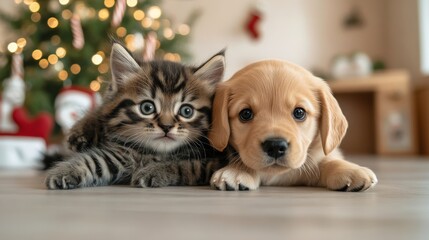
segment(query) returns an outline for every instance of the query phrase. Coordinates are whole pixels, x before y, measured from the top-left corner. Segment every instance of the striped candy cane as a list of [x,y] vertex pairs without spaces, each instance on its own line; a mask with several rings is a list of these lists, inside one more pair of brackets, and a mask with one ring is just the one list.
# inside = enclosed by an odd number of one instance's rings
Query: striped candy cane
[[116,27],[119,26],[122,21],[125,12],[126,6],[126,0],[117,0],[113,14],[112,19],[112,27]]
[[73,37],[73,43],[72,41],[73,47],[75,47],[77,49],[82,49],[84,45],[85,41],[84,39],[84,35],[81,23],[80,18],[77,14],[74,14],[71,19],[71,26]]
[[144,61],[148,61],[153,60],[155,55],[156,45],[157,36],[155,32],[149,32],[147,36],[145,42],[145,44],[143,52],[143,57]]
[[13,76],[17,76],[21,78],[22,80],[24,77],[24,71],[23,58],[22,54],[14,54],[12,58],[12,74]]

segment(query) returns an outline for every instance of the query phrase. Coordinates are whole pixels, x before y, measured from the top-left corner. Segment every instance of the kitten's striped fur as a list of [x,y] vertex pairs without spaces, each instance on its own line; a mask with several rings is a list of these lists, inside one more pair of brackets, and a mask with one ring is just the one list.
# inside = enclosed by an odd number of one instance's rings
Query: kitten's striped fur
[[69,189],[83,187],[105,185],[123,182],[142,187],[158,187],[172,185],[188,185],[207,184],[212,173],[226,164],[223,155],[211,148],[206,136],[210,123],[212,101],[216,85],[222,78],[224,70],[224,55],[221,51],[199,67],[195,68],[168,61],[155,61],[138,64],[120,44],[113,44],[111,59],[112,81],[105,94],[102,106],[87,115],[72,128],[68,141],[73,153],[47,172],[46,186],[51,189]]

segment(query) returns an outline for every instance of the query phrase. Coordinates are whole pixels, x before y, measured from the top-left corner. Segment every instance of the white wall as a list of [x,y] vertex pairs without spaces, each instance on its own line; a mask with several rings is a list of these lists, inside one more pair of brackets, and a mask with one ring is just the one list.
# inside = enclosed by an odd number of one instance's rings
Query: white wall
[[388,66],[395,68],[404,68],[409,70],[413,79],[414,85],[419,85],[423,83],[420,65],[419,24],[418,0],[388,0],[386,11],[387,11],[387,39],[386,43],[387,45],[386,57]]
[[[416,82],[420,82],[420,73],[418,17],[418,0],[258,0],[264,7],[264,13],[260,26],[262,37],[258,42],[250,39],[244,30],[244,24],[247,19],[250,9],[257,0],[163,0],[164,10],[176,23],[183,22],[193,10],[200,9],[202,13],[192,30],[192,34],[190,46],[194,56],[193,63],[197,64],[224,47],[228,47],[227,54],[227,77],[245,65],[253,61],[265,58],[280,58],[292,61],[310,69],[318,69],[327,70],[330,60],[338,53],[345,53],[356,50],[361,50],[369,53],[371,57],[384,59],[389,67],[399,67],[409,69]],[[344,29],[342,25],[343,18],[349,13],[353,6],[359,6],[366,25],[361,29]],[[14,0],[3,0],[1,10],[9,12],[15,7]],[[5,37],[9,36],[0,24],[0,45],[4,47]]]
[[[371,57],[384,59],[386,55],[386,18],[385,14],[386,0],[362,0],[358,1],[344,0],[260,0],[264,7],[264,13],[260,28],[263,36],[258,42],[249,38],[244,31],[244,25],[251,7],[256,1],[252,0],[233,1],[229,0],[169,0],[164,2],[164,11],[177,22],[184,21],[191,11],[198,8],[203,12],[192,29],[191,47],[195,57],[194,62],[198,63],[223,47],[227,46],[227,77],[245,65],[253,61],[265,58],[279,58],[289,60],[311,69],[315,68],[327,70],[330,61],[337,53],[347,53],[358,50],[367,52]],[[351,10],[353,6],[358,6],[365,21],[365,26],[360,29],[345,29],[342,24],[343,20]]]
[[420,50],[420,64],[423,74],[428,75],[429,75],[429,0],[419,0],[419,20]]

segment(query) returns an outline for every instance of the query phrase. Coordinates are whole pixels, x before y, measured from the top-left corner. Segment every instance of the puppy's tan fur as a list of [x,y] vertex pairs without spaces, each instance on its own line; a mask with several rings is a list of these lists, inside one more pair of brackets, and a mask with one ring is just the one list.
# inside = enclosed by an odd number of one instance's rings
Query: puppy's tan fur
[[[338,104],[326,83],[301,67],[284,61],[274,60],[266,60],[249,65],[238,72],[229,80],[220,85],[215,96],[213,110],[213,125],[209,137],[214,147],[221,152],[229,145],[237,152],[232,154],[229,165],[215,172],[212,177],[211,185],[221,190],[257,189],[261,185],[303,185],[325,187],[332,190],[355,191],[363,191],[373,186],[378,182],[375,174],[369,169],[344,160],[343,156],[337,148],[346,132],[348,124]],[[289,144],[286,154],[273,165],[267,154],[262,150],[261,143],[270,138],[282,138],[287,140]],[[239,119],[239,112],[246,108],[252,109],[255,118],[245,123]],[[306,109],[307,115],[305,121],[298,121],[293,118],[293,110],[298,107]]]

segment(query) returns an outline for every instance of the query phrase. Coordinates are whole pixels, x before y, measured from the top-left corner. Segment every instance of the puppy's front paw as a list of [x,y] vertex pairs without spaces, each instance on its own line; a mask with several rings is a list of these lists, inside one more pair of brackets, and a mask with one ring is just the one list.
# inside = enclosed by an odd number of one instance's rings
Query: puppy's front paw
[[243,191],[250,190],[254,190],[258,188],[260,184],[260,178],[257,174],[251,173],[241,170],[235,168],[230,166],[227,166],[217,171],[212,175],[211,182],[211,186],[219,190],[234,191],[238,190]]
[[339,191],[352,192],[357,192],[364,191],[376,185],[378,181],[376,176],[373,171],[365,167],[357,166],[351,166],[353,167],[339,169],[331,173],[327,179],[327,188],[331,190]]

